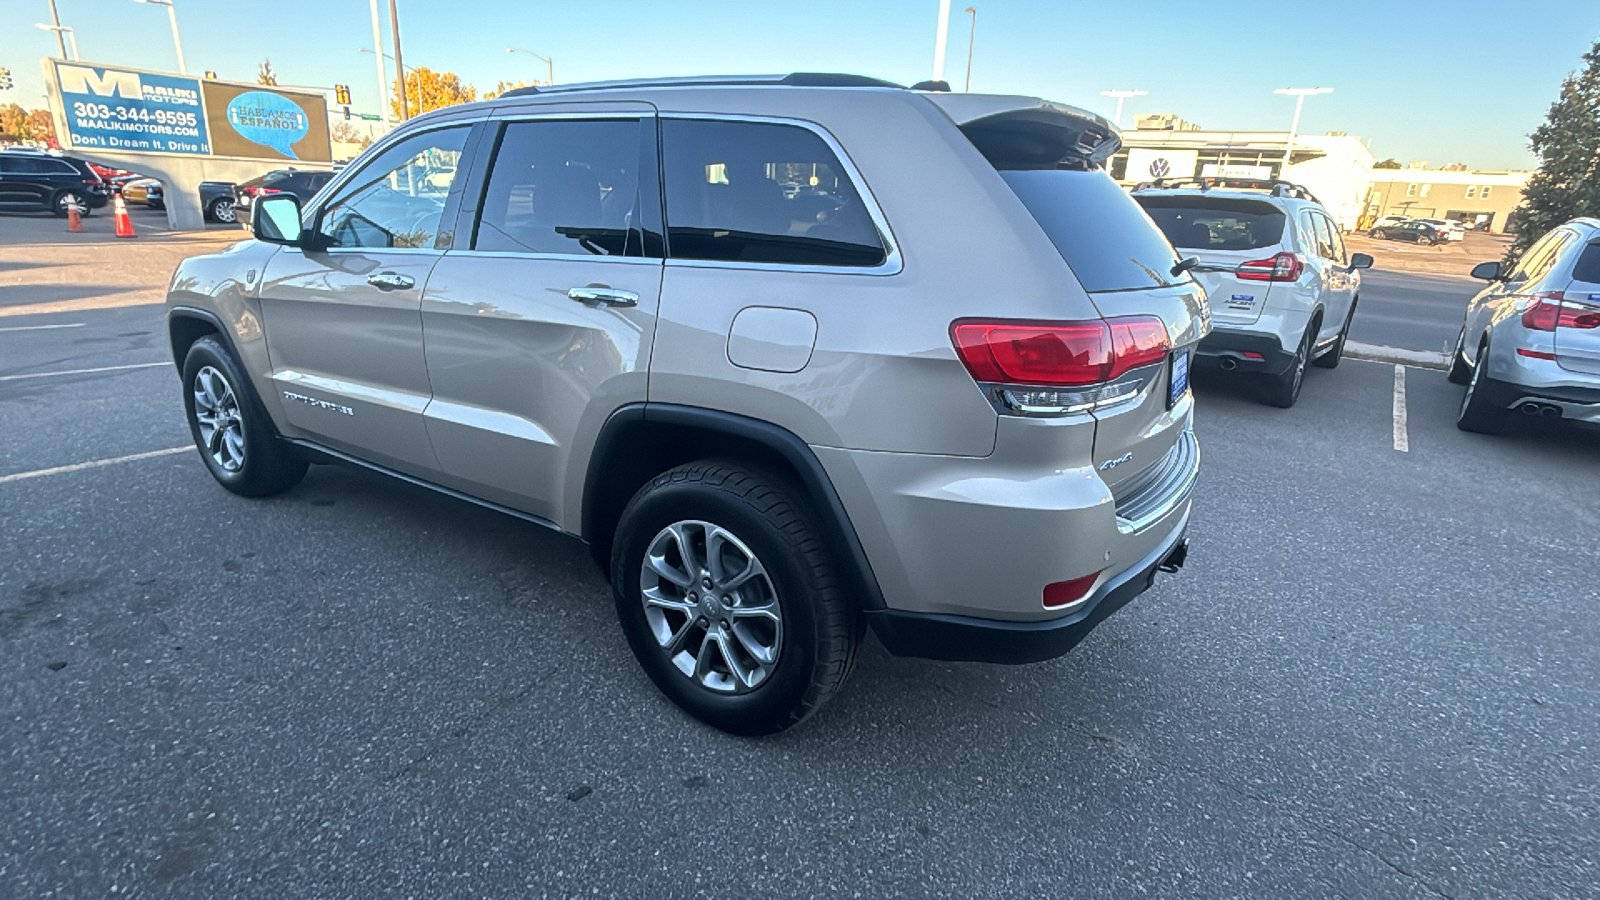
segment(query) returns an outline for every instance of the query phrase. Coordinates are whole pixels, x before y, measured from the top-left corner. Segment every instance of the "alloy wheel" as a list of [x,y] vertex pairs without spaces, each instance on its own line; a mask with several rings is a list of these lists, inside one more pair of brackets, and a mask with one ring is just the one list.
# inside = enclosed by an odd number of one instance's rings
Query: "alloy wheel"
[[224,199],[216,202],[213,206],[213,215],[216,220],[223,223],[232,223],[236,222],[236,215],[233,201]]
[[649,630],[676,670],[703,688],[721,694],[742,694],[758,688],[771,676],[777,665],[783,638],[783,615],[770,574],[748,545],[723,527],[700,520],[683,520],[664,527],[649,543],[641,568],[640,596]]
[[204,450],[218,467],[228,472],[238,472],[245,462],[245,445],[242,416],[236,394],[224,375],[216,368],[208,365],[201,368],[195,377],[193,385],[194,413]]

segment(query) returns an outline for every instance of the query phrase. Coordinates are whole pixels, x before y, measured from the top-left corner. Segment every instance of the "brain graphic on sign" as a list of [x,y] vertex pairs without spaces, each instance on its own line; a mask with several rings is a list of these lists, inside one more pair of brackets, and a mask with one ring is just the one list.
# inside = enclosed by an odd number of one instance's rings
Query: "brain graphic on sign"
[[303,110],[291,100],[278,94],[260,91],[253,91],[239,95],[228,104],[227,115],[229,124],[245,139],[274,149],[291,159],[298,159],[291,146],[308,134],[309,120]]
[[1153,160],[1149,165],[1148,170],[1152,177],[1158,178],[1162,178],[1170,174],[1171,169],[1171,165],[1168,159],[1161,157]]

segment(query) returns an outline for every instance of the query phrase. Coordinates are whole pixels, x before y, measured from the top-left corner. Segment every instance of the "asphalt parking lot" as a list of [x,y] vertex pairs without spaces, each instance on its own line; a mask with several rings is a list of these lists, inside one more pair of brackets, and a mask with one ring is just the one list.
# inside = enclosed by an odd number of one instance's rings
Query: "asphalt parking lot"
[[[246,501],[217,488],[190,448],[157,304],[173,261],[237,235],[148,235],[138,243],[58,234],[55,219],[0,217],[0,755],[0,897],[727,896],[1593,897],[1600,873],[1600,640],[1593,537],[1600,436],[1555,426],[1489,439],[1453,427],[1461,392],[1440,371],[1358,360],[1310,373],[1300,405],[1286,412],[1256,404],[1231,378],[1195,377],[1204,472],[1195,503],[1190,561],[1057,662],[1013,668],[893,659],[870,640],[850,687],[813,721],[773,739],[731,739],[681,715],[638,670],[616,626],[608,589],[581,546],[543,529],[355,470],[316,466],[302,485],[275,500]],[[1357,321],[1365,341],[1459,325],[1418,308],[1464,301],[1472,285],[1391,274],[1368,286]],[[1362,319],[1375,308],[1413,319],[1401,329]]]

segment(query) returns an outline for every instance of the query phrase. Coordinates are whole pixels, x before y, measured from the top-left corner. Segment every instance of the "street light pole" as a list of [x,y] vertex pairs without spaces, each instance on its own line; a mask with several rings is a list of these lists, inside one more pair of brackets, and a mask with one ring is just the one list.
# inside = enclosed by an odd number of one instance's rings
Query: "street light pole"
[[70,58],[74,61],[78,61],[81,59],[76,42],[74,29],[68,26],[50,25],[42,23],[36,23],[35,27],[44,30],[57,32],[58,42],[64,32],[71,44],[71,54]]
[[964,11],[971,15],[971,23],[969,33],[969,50],[964,88],[964,92],[970,92],[970,79],[972,67],[973,49],[975,38],[976,16],[978,11],[973,7],[966,7]]
[[[399,75],[400,93],[401,121],[407,121],[410,117],[409,104],[401,46],[401,37],[399,25],[396,0],[389,0],[389,7],[391,22],[391,31],[394,48],[394,58]],[[419,84],[419,106],[421,101]]]
[[166,7],[168,12],[170,25],[172,32],[177,59],[179,73],[187,74],[179,30],[173,0],[135,0],[135,2],[146,3]]
[[940,0],[939,7],[939,15],[936,34],[935,55],[932,77],[932,81],[938,82],[944,80],[944,72],[950,10],[950,0]]
[[553,58],[546,57],[528,50],[520,48],[507,48],[505,52],[510,53],[520,52],[528,55],[547,63],[547,85],[553,85]]
[[1275,89],[1274,93],[1296,97],[1296,106],[1279,175],[1281,180],[1287,180],[1288,174],[1302,110],[1305,97],[1332,92],[1332,88],[1317,87],[1319,88],[1295,88]]
[[57,8],[56,0],[49,0],[49,4],[52,24],[56,31],[60,59],[67,57],[66,47],[62,33],[59,29],[62,28]]
[[384,56],[381,52],[382,42],[378,0],[370,0],[370,7],[374,46],[380,52],[375,52],[377,78],[379,113],[386,132],[392,127],[392,117],[388,100],[388,89],[386,72],[384,62]]
[[1112,97],[1116,99],[1116,104],[1114,118],[1114,124],[1117,128],[1121,129],[1121,118],[1125,99],[1131,97],[1145,96],[1149,92],[1141,90],[1109,90],[1100,92],[1102,96]]

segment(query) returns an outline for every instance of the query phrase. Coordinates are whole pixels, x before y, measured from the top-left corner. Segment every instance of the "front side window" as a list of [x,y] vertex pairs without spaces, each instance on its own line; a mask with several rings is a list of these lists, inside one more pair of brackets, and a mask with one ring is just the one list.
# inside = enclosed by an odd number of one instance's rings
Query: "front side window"
[[505,126],[496,151],[472,245],[474,250],[507,252],[638,257],[644,255],[640,216],[641,122],[636,119],[513,122]]
[[799,126],[758,122],[669,119],[662,122],[665,193],[670,257],[682,259],[870,268],[885,262],[886,248],[859,192],[827,143],[815,133]]
[[360,169],[322,213],[319,228],[328,248],[359,248],[434,249],[438,241],[445,202],[470,128],[464,125],[425,132],[396,142]]
[[1346,252],[1339,226],[1330,218],[1320,213],[1316,216],[1322,224],[1327,228],[1330,254],[1327,258],[1336,262],[1344,263],[1346,259]]
[[1276,245],[1282,240],[1286,219],[1283,211],[1268,203],[1236,198],[1209,198],[1181,195],[1168,197],[1154,196],[1139,197],[1138,202],[1175,248],[1208,251],[1239,251],[1259,249]]

